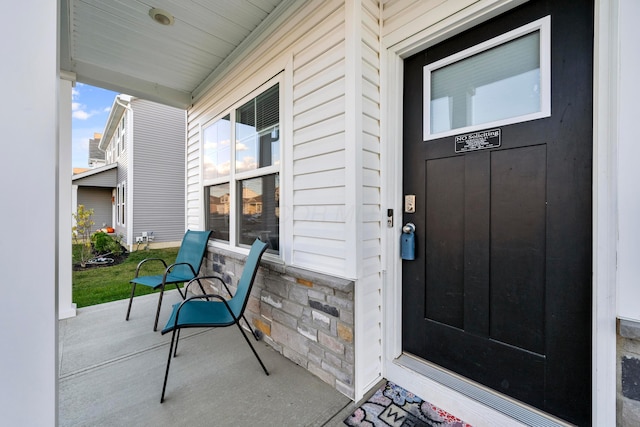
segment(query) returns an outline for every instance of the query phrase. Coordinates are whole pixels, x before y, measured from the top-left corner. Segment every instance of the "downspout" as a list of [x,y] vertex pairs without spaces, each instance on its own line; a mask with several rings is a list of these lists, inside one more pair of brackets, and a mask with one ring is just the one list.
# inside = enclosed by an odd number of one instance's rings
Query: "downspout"
[[120,100],[121,93],[115,97],[114,102],[125,109],[129,113],[126,121],[125,146],[125,150],[127,153],[127,173],[125,193],[125,216],[126,238],[127,245],[130,252],[133,250],[134,243],[133,234],[132,196],[133,170],[133,143],[130,147],[129,141],[133,138],[132,132],[133,114],[133,110],[129,104],[125,104]]

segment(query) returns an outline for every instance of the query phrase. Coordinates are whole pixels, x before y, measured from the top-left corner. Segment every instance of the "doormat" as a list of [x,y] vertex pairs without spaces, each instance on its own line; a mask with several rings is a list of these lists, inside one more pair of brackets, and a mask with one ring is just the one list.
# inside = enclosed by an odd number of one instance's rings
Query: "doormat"
[[388,381],[368,400],[356,409],[354,413],[343,421],[347,426],[389,427],[472,427],[466,423],[454,416],[395,384]]

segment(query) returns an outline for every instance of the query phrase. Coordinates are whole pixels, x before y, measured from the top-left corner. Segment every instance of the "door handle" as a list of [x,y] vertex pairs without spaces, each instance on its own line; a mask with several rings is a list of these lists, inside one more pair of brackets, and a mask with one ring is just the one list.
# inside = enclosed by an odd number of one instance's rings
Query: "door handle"
[[403,232],[401,238],[401,258],[404,260],[415,260],[415,226],[412,222],[408,222],[403,226],[402,230]]

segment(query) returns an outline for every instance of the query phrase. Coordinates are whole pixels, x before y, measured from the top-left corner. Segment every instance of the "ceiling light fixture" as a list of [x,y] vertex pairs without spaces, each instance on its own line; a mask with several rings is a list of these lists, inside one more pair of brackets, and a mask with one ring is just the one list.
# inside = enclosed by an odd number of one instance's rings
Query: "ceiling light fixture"
[[174,17],[168,12],[164,10],[156,8],[149,9],[149,16],[156,22],[162,25],[168,26],[174,24]]

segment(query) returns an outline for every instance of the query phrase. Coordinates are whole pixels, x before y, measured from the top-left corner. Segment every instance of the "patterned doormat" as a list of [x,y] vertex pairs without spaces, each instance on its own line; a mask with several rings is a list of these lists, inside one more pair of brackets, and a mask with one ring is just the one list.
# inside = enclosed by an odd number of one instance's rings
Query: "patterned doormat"
[[368,400],[364,403],[343,422],[348,426],[389,427],[471,427],[470,425],[397,385],[391,382],[387,382]]

